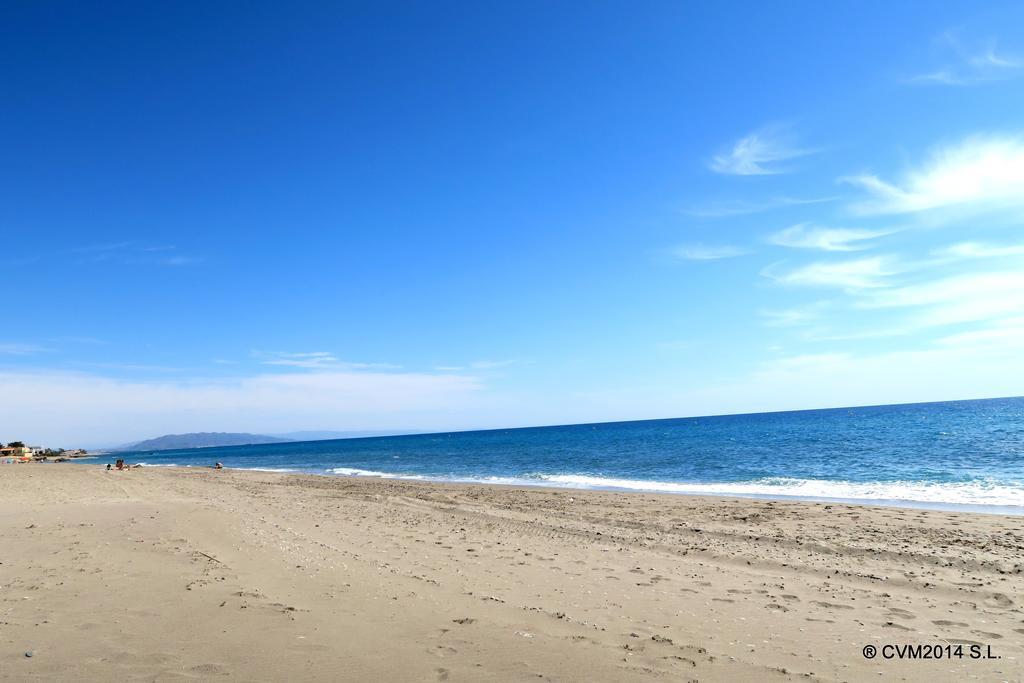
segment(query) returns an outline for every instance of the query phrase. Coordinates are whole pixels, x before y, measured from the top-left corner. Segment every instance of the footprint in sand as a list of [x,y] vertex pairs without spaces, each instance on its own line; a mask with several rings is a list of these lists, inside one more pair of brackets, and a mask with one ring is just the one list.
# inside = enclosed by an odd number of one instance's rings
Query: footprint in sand
[[883,624],[883,628],[893,628],[904,631],[913,631],[914,629],[902,625],[892,621],[888,621]]
[[991,607],[1001,608],[1006,609],[1011,607],[1014,605],[1014,601],[1006,595],[1001,593],[996,593],[985,600],[985,604]]
[[972,630],[971,633],[985,638],[994,639],[1002,639],[1003,637],[1002,635],[997,633],[991,632],[986,632],[978,630]]
[[945,626],[967,627],[968,625],[967,623],[947,620],[935,620],[931,622],[935,625],[942,626],[947,627]]
[[834,603],[830,603],[825,601],[813,601],[813,605],[814,604],[827,609],[841,609],[852,610],[853,606]]

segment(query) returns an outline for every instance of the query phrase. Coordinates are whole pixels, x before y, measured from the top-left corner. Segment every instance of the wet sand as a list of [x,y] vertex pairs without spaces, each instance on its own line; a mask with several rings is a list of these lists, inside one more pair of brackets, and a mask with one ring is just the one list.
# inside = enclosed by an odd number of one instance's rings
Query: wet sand
[[[945,680],[1020,681],[1024,673],[1024,517],[874,507],[629,493],[530,489],[248,472],[152,468],[109,473],[97,465],[0,465],[0,680],[532,680],[599,681]],[[965,659],[930,661],[884,660],[880,649],[887,644],[962,645]],[[969,659],[974,644],[995,656],[999,659]],[[880,648],[876,659],[864,659],[865,644]]]

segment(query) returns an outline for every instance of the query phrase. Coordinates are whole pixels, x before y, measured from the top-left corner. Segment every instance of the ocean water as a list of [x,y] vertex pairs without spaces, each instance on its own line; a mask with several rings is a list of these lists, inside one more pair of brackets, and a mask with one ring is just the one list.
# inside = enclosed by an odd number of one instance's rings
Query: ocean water
[[1024,398],[1000,399],[527,428],[120,454],[129,461],[155,465],[208,466],[219,460],[225,467],[344,476],[371,476],[412,479],[695,494],[711,494],[834,501],[848,501],[1024,514]]

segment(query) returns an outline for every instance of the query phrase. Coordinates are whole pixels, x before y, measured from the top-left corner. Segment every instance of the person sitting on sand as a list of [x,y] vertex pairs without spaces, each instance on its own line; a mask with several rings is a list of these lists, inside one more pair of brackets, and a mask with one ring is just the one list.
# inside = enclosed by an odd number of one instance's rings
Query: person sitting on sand
[[213,469],[216,469],[219,470],[224,468],[220,462],[216,462],[213,467]]
[[113,466],[109,463],[107,463],[106,468],[107,472],[111,471],[112,467]]

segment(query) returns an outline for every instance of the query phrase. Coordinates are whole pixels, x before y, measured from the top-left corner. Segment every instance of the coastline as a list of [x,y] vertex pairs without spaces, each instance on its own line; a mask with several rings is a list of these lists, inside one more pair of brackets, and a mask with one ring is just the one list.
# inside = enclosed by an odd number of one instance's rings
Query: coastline
[[[0,568],[5,625],[0,626],[1,660],[12,678],[215,677],[225,674],[256,680],[373,677],[406,680],[647,680],[664,676],[705,680],[812,680],[969,678],[1019,680],[1024,676],[1024,520],[1013,516],[851,504],[354,477],[164,467],[107,473],[102,466],[0,467],[0,540],[7,549]],[[871,643],[935,643],[990,646],[999,660],[865,661],[860,648]]]
[[[406,475],[341,467],[325,471],[305,470],[293,468],[247,467],[225,466],[230,470],[315,476],[423,482],[445,485],[496,486],[567,491],[603,491],[607,492],[689,496],[754,500],[859,505],[951,512],[1024,516],[1024,490],[1018,497],[1022,502],[1018,505],[1009,505],[986,503],[971,503],[891,497],[849,497],[822,495],[798,495],[779,492],[730,490],[738,483],[671,483],[666,487],[666,482],[634,480],[628,486],[594,483],[563,483],[553,480],[506,477],[488,477],[484,478],[434,477],[427,475]],[[191,469],[204,470],[209,466],[152,463],[141,460],[138,464],[147,467]],[[569,477],[569,479],[598,479],[591,477]]]

